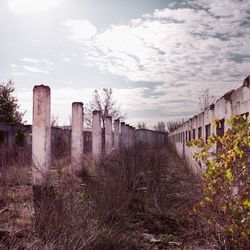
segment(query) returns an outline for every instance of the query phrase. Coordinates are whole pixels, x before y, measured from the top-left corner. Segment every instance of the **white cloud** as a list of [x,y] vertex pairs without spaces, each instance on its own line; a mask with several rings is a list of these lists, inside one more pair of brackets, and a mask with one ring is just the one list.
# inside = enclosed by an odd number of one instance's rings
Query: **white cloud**
[[[197,81],[209,80],[216,77],[213,71],[220,70],[217,75],[218,79],[229,73],[241,75],[247,72],[242,72],[243,64],[238,64],[230,58],[232,53],[240,54],[243,51],[245,56],[250,53],[248,42],[250,37],[250,27],[241,27],[240,22],[234,22],[234,17],[222,18],[218,18],[203,10],[190,9],[171,9],[157,10],[151,17],[138,20],[132,20],[130,23],[113,26],[109,29],[96,35],[92,44],[83,48],[89,59],[102,70],[106,70],[114,74],[126,77],[132,81],[179,82],[196,80]],[[242,5],[239,11],[244,12]],[[228,40],[219,37],[224,35]],[[250,65],[248,60],[245,64]]]
[[22,61],[32,63],[38,63],[39,61],[40,60],[36,59],[24,57],[25,58],[19,59]]
[[80,43],[87,40],[91,39],[96,33],[97,31],[96,27],[87,20],[79,20],[69,19],[64,22],[63,21],[63,26],[67,27],[71,35],[70,38],[75,41]]
[[[121,103],[123,111],[128,113],[129,121],[136,125],[138,120],[145,120],[150,125],[162,119],[169,120],[190,116],[198,111],[197,102],[200,91],[205,88],[210,88],[212,94],[218,97],[231,89],[240,85],[244,77],[250,73],[250,35],[249,16],[250,2],[246,0],[241,1],[225,0],[218,1],[212,0],[187,1],[186,7],[178,8],[174,5],[169,8],[157,10],[153,13],[145,15],[142,18],[111,26],[107,29],[98,33],[96,27],[86,20],[67,20],[63,24],[68,30],[72,40],[81,44],[85,65],[97,67],[101,72],[105,71],[129,80],[133,82],[141,81],[152,82],[152,87],[138,87],[114,89],[114,95],[119,103]],[[74,91],[73,87],[55,90],[52,95],[52,113],[58,116],[61,122],[68,121],[72,101],[80,101],[87,102],[93,89],[79,89]],[[40,59],[22,58],[26,66],[41,70],[48,71],[55,66],[51,65]],[[60,54],[61,60],[70,64],[71,59],[66,57],[66,54]],[[18,65],[13,65],[13,69],[19,72]]]
[[24,57],[25,58],[20,59],[20,61],[24,61],[23,62],[39,66],[40,65],[45,66],[51,68],[53,68],[55,64],[55,63],[47,59],[43,58],[39,59]]
[[[102,32],[96,34],[89,43],[84,43],[82,50],[90,66],[98,67],[100,71],[107,71],[113,74],[126,78],[131,81],[141,81],[163,83],[150,91],[150,95],[144,94],[150,90],[145,89],[141,92],[141,96],[137,94],[137,89],[129,91],[128,99],[134,99],[131,109],[139,107],[165,109],[189,113],[191,109],[194,113],[198,108],[195,100],[202,89],[210,88],[212,93],[220,96],[225,92],[240,85],[244,77],[249,75],[250,63],[250,35],[249,16],[250,2],[246,0],[238,1],[224,0],[220,1],[210,0],[196,0],[187,2],[188,6],[184,8],[168,8],[156,11],[152,14],[145,15],[140,19],[132,20],[126,23],[114,25]],[[169,110],[168,115],[174,115]],[[153,98],[154,94],[158,96]]]
[[49,74],[49,71],[43,70],[36,67],[31,66],[23,65],[23,69],[30,72],[35,73]]
[[45,11],[56,7],[60,5],[64,0],[8,0],[8,5],[11,11],[12,11],[15,13],[22,14],[34,12],[39,11]]
[[45,74],[49,74],[54,68],[55,64],[52,62],[48,60],[43,58],[39,59],[25,57],[18,60],[25,63],[26,64],[11,64],[12,74],[14,76],[26,76],[27,74],[27,72]]
[[71,59],[66,57],[63,57],[61,58],[63,62],[68,64],[72,64],[72,60]]
[[16,76],[26,76],[29,74],[25,72],[15,72],[11,75],[18,77]]

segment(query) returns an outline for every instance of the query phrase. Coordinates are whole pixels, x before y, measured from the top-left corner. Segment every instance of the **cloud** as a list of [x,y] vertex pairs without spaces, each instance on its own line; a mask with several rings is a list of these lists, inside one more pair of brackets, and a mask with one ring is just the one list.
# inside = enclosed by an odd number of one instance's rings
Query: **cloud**
[[25,63],[26,64],[11,64],[11,67],[13,72],[13,76],[26,76],[27,74],[27,72],[45,74],[49,74],[54,68],[55,64],[52,62],[48,60],[43,58],[39,59],[25,57],[18,60]]
[[70,33],[70,38],[75,41],[80,43],[87,40],[91,39],[97,32],[97,30],[95,26],[89,22],[90,21],[84,20],[69,19],[63,22],[63,26],[67,27]]
[[34,12],[39,11],[45,11],[59,6],[64,0],[22,0],[8,0],[8,2],[7,2],[10,9],[12,11],[15,13],[22,14]]
[[[100,31],[87,20],[80,20],[68,19],[62,24],[69,33],[71,41],[79,43],[82,50],[76,53],[82,56],[85,65],[97,68],[100,72],[107,73],[117,76],[126,86],[119,89],[114,88],[114,95],[122,106],[122,111],[128,113],[128,119],[136,125],[138,120],[145,120],[149,124],[155,124],[160,120],[169,120],[192,116],[198,111],[198,97],[202,89],[209,88],[211,93],[219,97],[229,90],[240,85],[245,76],[249,75],[250,63],[250,16],[249,12],[250,2],[246,0],[241,1],[227,0],[189,0],[180,5],[168,5],[169,7],[146,14],[140,18],[112,25],[107,29]],[[64,88],[56,91],[52,96],[52,108],[57,112],[61,121],[68,120],[72,101],[88,101],[81,99],[91,93],[92,89],[82,89]],[[23,58],[22,62],[29,67],[50,72],[55,65],[46,63],[40,59],[28,58]],[[138,88],[136,82],[151,82],[152,86]],[[71,59],[62,54],[60,59],[66,63],[70,63]],[[18,67],[13,67],[17,72],[21,72]]]
[[71,64],[72,64],[72,60],[71,59],[66,57],[62,57],[61,59],[64,63]]
[[[123,76],[132,81],[146,81],[172,83],[195,82],[211,82],[211,80],[221,81],[222,78],[227,79],[234,75],[241,76],[247,73],[244,69],[249,65],[249,59],[237,64],[232,58],[232,54],[243,55],[249,55],[250,53],[248,42],[250,37],[250,27],[242,25],[246,18],[246,2],[234,7],[235,11],[231,15],[227,15],[223,12],[214,11],[216,3],[209,5],[210,1],[203,1],[203,5],[198,1],[193,3],[200,6],[200,9],[186,8],[156,10],[153,14],[141,19],[133,20],[125,24],[114,25],[103,32],[96,35],[91,44],[84,46],[83,50],[90,61],[102,71],[108,71],[113,74]],[[211,12],[201,9],[201,7],[211,8]]]
[[17,72],[19,71],[15,72],[14,71],[13,76],[19,77],[17,76],[26,76],[29,74],[25,72]]
[[[128,90],[129,94],[126,98],[135,100],[131,108],[143,107],[148,108],[168,109],[167,115],[174,116],[178,114],[185,114],[195,113],[198,109],[197,98],[202,89],[207,88],[211,89],[211,93],[219,97],[227,91],[240,85],[245,76],[249,75],[250,63],[250,15],[248,11],[250,7],[250,2],[246,0],[241,1],[227,0],[218,1],[212,0],[195,0],[184,2],[182,6],[172,5],[167,8],[155,11],[151,14],[147,14],[140,18],[114,25],[103,31],[89,37],[91,41],[83,41],[82,52],[89,66],[96,67],[102,72],[108,72],[133,82],[146,81],[158,84],[151,90],[149,95],[145,94],[150,91],[145,88],[140,92],[141,96],[137,94],[138,89]],[[174,114],[170,110],[175,110]]]
[[30,72],[36,73],[49,74],[49,71],[39,69],[35,67],[23,65],[23,69]]
[[25,57],[19,60],[27,63],[32,63],[37,65],[41,65],[41,64],[51,67],[53,67],[55,64],[51,61],[44,58],[39,59],[31,58],[29,58]]

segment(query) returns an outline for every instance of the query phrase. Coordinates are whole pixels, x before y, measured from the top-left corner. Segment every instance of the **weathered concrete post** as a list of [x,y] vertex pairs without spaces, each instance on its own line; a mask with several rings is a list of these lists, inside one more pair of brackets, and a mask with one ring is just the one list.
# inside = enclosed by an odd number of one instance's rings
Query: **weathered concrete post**
[[120,123],[119,119],[116,119],[114,122],[114,149],[117,151],[119,151],[120,143],[119,129]]
[[130,148],[130,125],[128,125],[127,128],[127,148]]
[[135,148],[135,142],[136,138],[135,133],[135,127],[132,127],[132,147]]
[[76,175],[78,175],[82,173],[84,167],[83,164],[83,147],[84,143],[83,132],[83,103],[79,102],[76,102],[72,103],[72,120],[71,141],[71,160],[72,168]]
[[126,126],[125,133],[125,149],[128,149],[129,147],[129,124],[126,124],[125,128]]
[[36,85],[33,90],[33,114],[32,137],[32,160],[33,164],[32,169],[32,180],[33,186],[50,186],[50,174],[51,152],[51,98],[50,89],[48,86],[40,85]]
[[101,112],[97,110],[93,111],[92,129],[92,155],[94,160],[98,161],[101,155],[102,147],[102,138],[101,121]]
[[33,92],[33,113],[32,136],[32,167],[33,201],[34,211],[36,220],[35,221],[35,227],[37,232],[40,233],[46,231],[46,233],[50,233],[50,229],[46,227],[48,221],[53,224],[56,219],[52,212],[56,209],[54,205],[55,195],[53,188],[51,185],[50,176],[51,152],[51,101],[50,88],[47,86],[39,85],[34,87]]
[[132,126],[129,126],[128,129],[128,147],[131,148],[132,146]]
[[108,155],[112,152],[112,116],[106,116],[105,119],[105,154]]
[[125,133],[126,127],[125,126],[125,122],[121,122],[121,127],[120,142],[120,149],[124,150],[125,148]]

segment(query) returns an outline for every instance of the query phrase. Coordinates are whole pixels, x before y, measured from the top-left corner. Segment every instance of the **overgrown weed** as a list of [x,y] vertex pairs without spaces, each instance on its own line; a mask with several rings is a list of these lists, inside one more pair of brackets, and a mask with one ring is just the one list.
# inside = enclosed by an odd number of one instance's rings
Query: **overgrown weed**
[[[90,158],[85,159],[86,173],[80,178],[73,176],[69,167],[69,158],[54,161],[52,171],[52,181],[53,187],[42,189],[30,188],[23,203],[33,204],[34,210],[30,210],[31,222],[25,227],[18,227],[15,223],[8,227],[8,222],[1,230],[9,233],[2,237],[0,231],[0,248],[13,249],[73,249],[141,249],[145,247],[149,249],[167,249],[169,241],[179,241],[182,246],[203,245],[209,244],[210,237],[201,234],[201,230],[196,229],[204,222],[196,221],[187,215],[191,207],[200,197],[199,180],[186,169],[183,162],[171,150],[170,146],[162,148],[155,148],[145,147],[103,157],[96,167],[97,171],[94,177],[87,170],[93,167]],[[157,247],[144,239],[143,233],[153,234],[161,240]],[[20,181],[18,175],[16,180],[10,178],[1,186],[10,187],[12,182],[16,184],[25,183]],[[23,168],[23,174],[27,179],[29,170]],[[203,233],[207,232],[204,228]]]

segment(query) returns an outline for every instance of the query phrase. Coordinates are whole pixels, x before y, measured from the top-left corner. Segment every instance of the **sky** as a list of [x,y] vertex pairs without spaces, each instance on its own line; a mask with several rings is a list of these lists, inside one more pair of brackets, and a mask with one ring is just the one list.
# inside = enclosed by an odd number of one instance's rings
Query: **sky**
[[250,0],[177,0],[65,0],[0,0],[0,82],[6,82],[11,78],[15,83],[16,93],[22,111],[26,111],[24,119],[30,124],[32,120],[32,90],[35,85],[43,84],[51,87],[52,115],[57,118],[60,125],[68,125],[71,112],[71,103],[75,101],[89,102],[94,89],[112,88],[115,98],[123,113],[127,113],[127,122],[135,126],[140,121],[145,121],[149,127],[160,121],[168,121],[191,117],[199,111],[198,99],[204,89],[209,89],[211,94],[219,98],[226,92],[241,85],[245,77],[250,74]]

